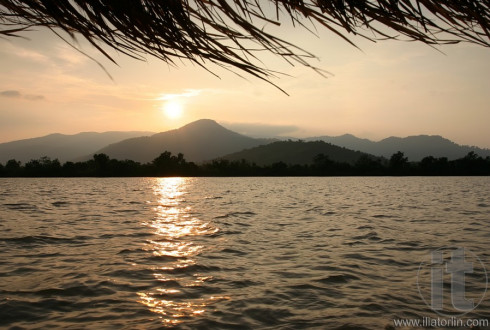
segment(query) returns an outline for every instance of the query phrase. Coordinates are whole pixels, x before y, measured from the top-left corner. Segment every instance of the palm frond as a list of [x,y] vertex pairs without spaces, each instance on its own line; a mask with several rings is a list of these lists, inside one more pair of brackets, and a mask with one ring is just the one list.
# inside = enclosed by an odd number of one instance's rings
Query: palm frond
[[268,81],[275,73],[264,67],[257,59],[264,50],[272,53],[293,64],[297,63],[311,67],[309,61],[314,55],[258,27],[257,23],[279,25],[286,20],[291,20],[295,26],[302,27],[306,20],[329,30],[354,45],[349,36],[359,35],[371,40],[395,39],[414,40],[431,45],[447,43],[468,42],[490,47],[490,1],[483,0],[299,0],[0,0],[0,35],[11,37],[34,27],[46,27],[55,31],[61,29],[74,38],[80,34],[108,58],[116,62],[101,46],[105,45],[137,59],[153,56],[173,65],[176,60],[187,59],[206,69],[206,63],[211,62],[223,67],[235,69]]

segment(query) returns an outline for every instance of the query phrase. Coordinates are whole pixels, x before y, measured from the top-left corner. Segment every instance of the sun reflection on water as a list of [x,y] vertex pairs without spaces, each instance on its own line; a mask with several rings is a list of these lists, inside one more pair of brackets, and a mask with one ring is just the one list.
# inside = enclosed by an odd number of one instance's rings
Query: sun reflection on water
[[[160,264],[151,267],[155,279],[162,283],[162,287],[157,287],[151,292],[138,292],[139,302],[146,306],[149,310],[160,315],[163,324],[171,326],[180,323],[189,318],[201,315],[206,311],[206,307],[215,302],[228,298],[213,296],[209,297],[187,298],[184,290],[190,290],[201,287],[206,281],[212,280],[212,276],[195,273],[191,270],[185,271],[196,264],[196,257],[204,251],[206,247],[198,242],[199,236],[212,235],[220,231],[216,227],[193,216],[191,207],[185,205],[186,190],[192,179],[184,178],[163,178],[156,179],[153,189],[156,200],[154,209],[155,215],[153,220],[143,224],[153,229],[155,237],[151,240],[146,241],[145,250],[150,251],[154,257],[163,257]],[[165,287],[165,283],[173,283],[171,288]],[[174,283],[178,283],[177,288]]]
[[140,302],[147,306],[152,312],[162,315],[162,322],[166,325],[176,325],[182,322],[184,317],[185,318],[201,315],[205,312],[206,307],[216,301],[223,300],[223,297],[211,297],[206,300],[201,300],[200,302],[182,301],[158,298],[145,293],[138,293],[140,298]]

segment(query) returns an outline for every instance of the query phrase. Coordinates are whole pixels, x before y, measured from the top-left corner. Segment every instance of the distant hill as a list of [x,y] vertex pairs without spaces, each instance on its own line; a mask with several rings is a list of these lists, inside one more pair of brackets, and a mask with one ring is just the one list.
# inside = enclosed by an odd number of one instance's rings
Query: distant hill
[[305,139],[307,141],[315,141],[319,140],[354,150],[356,150],[387,158],[398,151],[402,151],[410,161],[418,161],[427,156],[442,157],[446,157],[450,160],[457,159],[463,157],[472,151],[483,157],[490,156],[490,149],[483,149],[476,147],[465,146],[459,145],[445,138],[435,135],[425,135],[411,136],[403,138],[397,137],[390,137],[377,142],[366,139],[362,139],[346,133],[345,135],[333,137],[327,136],[314,137]]
[[[73,135],[53,134],[41,137],[14,141],[0,144],[0,163],[5,164],[10,158],[25,162],[45,156],[65,162],[70,161],[84,161],[92,157],[93,153],[104,153],[115,159],[130,159],[144,163],[149,162],[166,150],[174,154],[183,153],[187,161],[200,162],[226,156],[227,159],[247,159],[262,164],[279,161],[294,163],[309,163],[317,153],[323,153],[330,156],[332,160],[351,162],[356,160],[361,153],[351,154],[356,151],[387,158],[401,150],[410,161],[419,161],[426,156],[445,157],[452,160],[464,157],[471,151],[483,157],[490,156],[490,149],[459,145],[440,136],[419,135],[402,138],[398,137],[390,137],[377,142],[347,134],[333,137],[325,136],[306,138],[306,142],[322,141],[326,144],[291,144],[299,140],[292,138],[284,144],[273,144],[267,147],[241,151],[278,141],[278,139],[254,138],[234,132],[209,119],[202,119],[171,131],[157,133],[141,131],[123,132],[106,132],[102,133],[88,132]],[[333,150],[335,146],[346,148],[341,152],[342,148]]]
[[239,160],[243,159],[261,166],[270,164],[281,161],[287,164],[312,164],[315,156],[319,154],[323,154],[329,157],[329,159],[338,162],[344,162],[352,164],[356,162],[362,155],[366,155],[366,153],[351,150],[321,141],[304,142],[300,141],[280,141],[227,155],[220,158],[228,160]]
[[15,159],[24,163],[33,159],[38,159],[46,155],[52,159],[58,159],[62,162],[69,161],[84,156],[110,144],[133,137],[154,134],[151,132],[138,131],[124,132],[113,131],[101,133],[91,132],[85,132],[73,135],[53,134],[41,137],[14,141],[0,144],[0,163],[4,164],[11,159]]
[[169,151],[174,154],[183,153],[187,161],[199,162],[223,156],[230,153],[264,144],[270,143],[273,140],[267,139],[257,139],[238,134],[225,128],[214,121],[209,119],[202,119],[189,124],[177,129],[155,134],[148,137],[141,137],[128,139],[108,146],[97,151],[97,153],[104,153],[113,158],[122,160],[129,159],[144,163],[151,161],[165,151]]

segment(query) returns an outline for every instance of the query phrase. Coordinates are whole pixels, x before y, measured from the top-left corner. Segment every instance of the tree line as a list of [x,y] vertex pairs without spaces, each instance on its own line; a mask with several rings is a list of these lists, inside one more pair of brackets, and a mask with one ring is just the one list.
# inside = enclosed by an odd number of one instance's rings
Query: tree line
[[122,160],[112,159],[105,154],[95,154],[92,159],[84,162],[66,162],[62,165],[58,159],[52,159],[45,157],[36,160],[32,160],[24,164],[14,159],[7,161],[5,165],[0,163],[0,177],[136,177],[151,176],[155,177],[176,176],[391,176],[445,176],[468,175],[490,175],[490,157],[483,158],[470,151],[466,156],[455,160],[449,160],[445,157],[437,158],[430,156],[424,158],[418,162],[409,162],[402,152],[397,152],[388,159],[372,157],[368,155],[363,155],[353,164],[333,161],[328,156],[321,154],[315,156],[311,164],[301,165],[295,165],[278,162],[264,166],[260,166],[245,160],[235,161],[220,159],[198,165],[193,162],[186,161],[182,153],[173,156],[171,152],[165,151],[151,162],[143,164],[130,160]]

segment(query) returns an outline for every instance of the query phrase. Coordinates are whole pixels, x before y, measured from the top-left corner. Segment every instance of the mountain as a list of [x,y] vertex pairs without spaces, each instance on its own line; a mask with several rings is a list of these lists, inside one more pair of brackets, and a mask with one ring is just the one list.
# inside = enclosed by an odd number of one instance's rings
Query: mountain
[[217,158],[230,153],[264,144],[270,143],[273,140],[267,139],[257,139],[238,134],[225,128],[214,121],[209,119],[202,119],[189,124],[177,129],[155,134],[148,137],[141,137],[128,139],[108,146],[97,151],[97,153],[104,153],[113,158],[122,160],[129,159],[143,163],[149,162],[156,158],[164,151],[169,151],[174,154],[183,153],[186,161],[200,162],[211,159]]
[[427,156],[442,157],[446,157],[450,160],[457,159],[463,157],[472,151],[483,157],[490,156],[490,149],[483,149],[476,147],[465,146],[459,145],[445,138],[435,135],[425,135],[411,136],[403,138],[397,137],[389,137],[377,142],[366,139],[362,139],[346,133],[345,135],[333,137],[327,136],[314,137],[305,139],[307,141],[323,141],[354,150],[356,150],[387,158],[398,151],[402,151],[410,161],[419,161]]
[[239,160],[243,159],[261,166],[270,164],[281,161],[288,164],[312,164],[315,156],[319,154],[323,154],[329,157],[329,159],[338,162],[344,162],[352,164],[356,162],[361,156],[367,154],[357,151],[351,150],[321,141],[304,142],[302,141],[280,141],[227,155],[221,158],[228,160]]
[[85,132],[73,135],[53,134],[41,137],[14,141],[0,144],[0,163],[4,164],[11,159],[15,159],[24,163],[34,159],[38,159],[46,155],[52,159],[58,159],[62,162],[69,161],[84,156],[110,144],[133,137],[154,134],[150,132],[137,131],[125,132],[114,131],[101,133],[91,132]]

